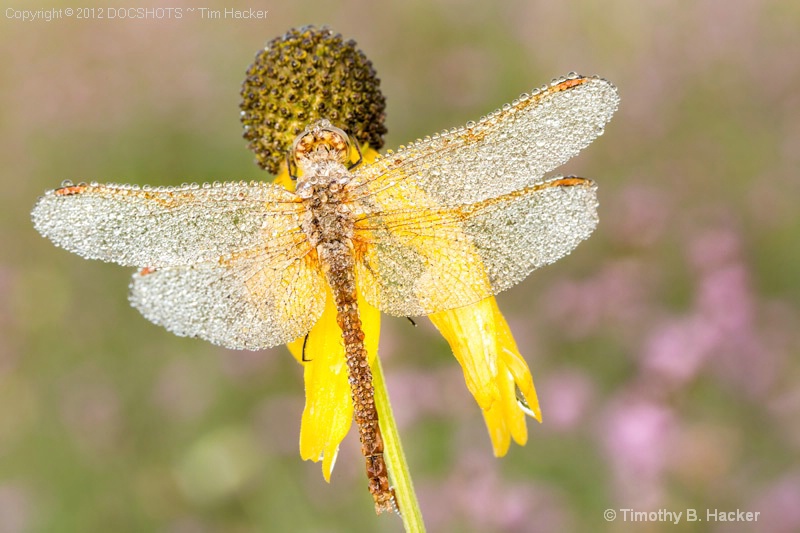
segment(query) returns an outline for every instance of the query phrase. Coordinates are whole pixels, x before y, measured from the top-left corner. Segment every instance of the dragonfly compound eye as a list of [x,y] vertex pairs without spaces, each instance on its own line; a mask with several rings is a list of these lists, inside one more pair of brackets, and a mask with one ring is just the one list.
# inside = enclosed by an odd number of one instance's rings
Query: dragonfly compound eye
[[348,135],[343,130],[331,125],[327,120],[321,120],[297,137],[294,143],[293,152],[296,163],[301,167],[307,162],[333,159],[345,165],[349,160],[351,147]]

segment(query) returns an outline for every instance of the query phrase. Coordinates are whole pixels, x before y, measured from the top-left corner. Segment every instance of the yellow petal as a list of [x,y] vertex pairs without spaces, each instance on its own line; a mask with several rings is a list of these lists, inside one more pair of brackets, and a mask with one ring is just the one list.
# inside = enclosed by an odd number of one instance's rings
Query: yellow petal
[[537,421],[541,422],[541,412],[532,376],[528,366],[518,349],[508,325],[497,305],[496,300],[492,297],[491,302],[494,313],[497,338],[497,351],[501,360],[512,374],[514,381],[531,412],[530,415],[534,417]]
[[[329,481],[340,443],[350,429],[353,417],[353,408],[341,332],[336,320],[336,312],[332,296],[329,291],[323,315],[308,335],[305,348],[305,361],[303,361],[303,337],[294,341],[289,345],[290,352],[304,365],[304,377],[306,393],[306,403],[301,422],[300,441],[300,453],[303,460],[322,461],[323,476]],[[365,344],[371,361],[376,356],[379,337],[380,313],[359,297],[359,309],[365,336]]]
[[507,407],[504,397],[488,409],[483,410],[483,414],[492,444],[494,455],[500,457],[506,454],[510,444],[511,433],[510,431],[507,414]]
[[276,177],[272,182],[290,191],[294,191],[296,183],[289,175],[286,165],[285,164],[281,167],[281,171]]
[[493,298],[489,298],[468,306],[428,315],[432,322],[448,342],[455,356],[463,368],[467,387],[483,410],[489,409],[499,397],[500,393],[497,386],[498,369],[497,364],[497,350],[495,316],[492,306]]
[[511,438],[520,445],[524,445],[527,441],[527,430],[524,411],[520,407],[517,402],[514,378],[510,371],[506,368],[504,362],[500,361],[501,372],[498,378],[498,382],[501,398],[491,408],[483,412],[492,443],[495,456],[500,457],[507,453]]
[[[541,415],[532,376],[526,362],[521,356],[506,321],[500,311],[494,298],[489,298],[472,305],[428,316],[448,342],[464,371],[466,384],[482,410],[496,456],[506,455],[511,439],[523,446],[527,440],[526,413],[541,421]],[[520,403],[517,394],[518,389],[524,402]]]
[[323,315],[308,335],[304,354],[302,348],[303,338],[290,344],[290,351],[300,362],[305,354],[304,375],[306,395],[306,402],[301,422],[300,439],[300,453],[303,460],[322,461],[323,476],[328,482],[334,464],[339,444],[349,430],[352,420],[352,406],[340,330],[336,322],[336,309],[329,294]]
[[[525,415],[529,414],[541,422],[541,413],[532,377],[527,364],[520,354],[506,321],[500,312],[495,300],[491,298],[491,305],[493,310],[497,335],[496,342],[498,357],[498,387],[502,398],[488,410],[483,413],[492,441],[494,454],[499,457],[507,454],[511,437],[518,445],[525,445],[527,441],[527,429]],[[517,394],[518,389],[525,404],[521,404]]]

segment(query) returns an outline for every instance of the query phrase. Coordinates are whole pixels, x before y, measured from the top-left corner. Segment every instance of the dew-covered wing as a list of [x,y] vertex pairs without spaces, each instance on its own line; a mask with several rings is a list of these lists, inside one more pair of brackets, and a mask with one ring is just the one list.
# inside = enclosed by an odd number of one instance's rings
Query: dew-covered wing
[[235,182],[214,185],[143,189],[117,185],[72,185],[49,191],[36,202],[32,215],[35,228],[57,245],[87,258],[114,262],[125,266],[154,267],[185,265],[214,260],[220,256],[265,245],[276,235],[300,232],[299,217],[302,207],[296,196],[282,188],[271,184]]
[[355,178],[350,187],[354,199],[361,200],[376,211],[388,209],[402,201],[408,187],[425,192],[428,206],[467,204],[510,193],[542,182],[545,174],[566,162],[599,136],[617,108],[619,101],[617,89],[609,82],[601,78],[574,76],[558,80],[500,109],[477,122],[415,143],[394,153],[389,153],[372,164],[354,170]]
[[325,303],[325,280],[305,237],[285,236],[279,238],[268,247],[189,266],[144,269],[132,277],[130,301],[147,319],[178,335],[202,338],[215,344],[235,349],[260,349],[289,342],[306,334],[321,316]]
[[498,197],[456,208],[409,208],[366,215],[356,221],[354,241],[357,257],[357,275],[360,290],[371,304],[389,314],[403,316],[428,314],[471,304],[508,288],[523,280],[534,269],[549,264],[566,255],[591,234],[597,223],[596,187],[592,181],[580,178],[556,178]]

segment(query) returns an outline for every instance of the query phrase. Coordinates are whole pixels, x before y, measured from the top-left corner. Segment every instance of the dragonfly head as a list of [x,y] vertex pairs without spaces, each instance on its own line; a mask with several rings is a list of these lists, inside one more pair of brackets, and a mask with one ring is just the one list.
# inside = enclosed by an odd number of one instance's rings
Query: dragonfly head
[[344,165],[348,164],[350,157],[351,145],[347,133],[331,124],[328,120],[322,119],[311,124],[304,132],[297,136],[293,144],[291,156],[296,166],[301,170],[305,171],[311,164],[335,161]]

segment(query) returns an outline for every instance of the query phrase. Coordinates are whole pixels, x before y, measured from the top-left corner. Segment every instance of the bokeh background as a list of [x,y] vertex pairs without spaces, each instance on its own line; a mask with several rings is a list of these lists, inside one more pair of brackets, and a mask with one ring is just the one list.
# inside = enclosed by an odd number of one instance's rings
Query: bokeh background
[[[445,342],[425,319],[415,330],[405,320],[385,319],[380,352],[423,511],[430,531],[501,532],[608,531],[800,531],[800,246],[800,60],[800,3],[789,0],[608,1],[406,2],[378,6],[370,2],[172,1],[172,7],[251,8],[270,11],[266,20],[206,20],[185,13],[181,20],[9,20],[5,8],[68,7],[64,4],[5,3],[0,20],[0,532],[401,532],[396,516],[374,517],[355,436],[345,439],[330,486],[323,481],[318,464],[300,461],[297,444],[303,400],[302,370],[283,348],[254,353],[227,351],[197,340],[178,338],[144,320],[126,301],[129,269],[81,259],[56,248],[33,231],[28,214],[37,196],[66,179],[158,184],[227,179],[271,179],[254,165],[240,133],[238,94],[245,70],[261,45],[295,25],[326,24],[357,42],[375,64],[387,99],[387,148],[475,118],[568,71],[602,75],[618,85],[623,104],[601,138],[562,170],[599,181],[601,226],[573,254],[498,297],[539,387],[544,423],[531,422],[529,443],[495,460],[480,413]],[[758,523],[632,523],[621,520],[623,510],[706,509],[761,511]],[[603,520],[606,508],[618,510],[617,521]],[[78,7],[131,5],[87,2]]]

